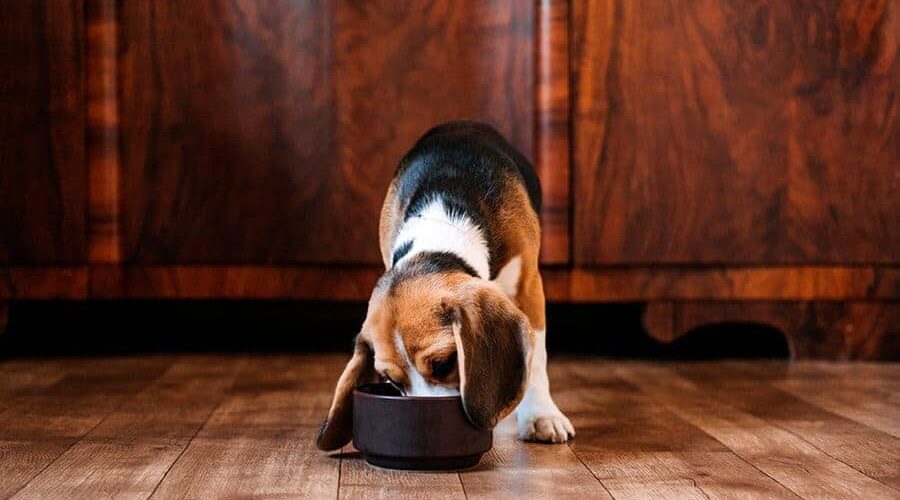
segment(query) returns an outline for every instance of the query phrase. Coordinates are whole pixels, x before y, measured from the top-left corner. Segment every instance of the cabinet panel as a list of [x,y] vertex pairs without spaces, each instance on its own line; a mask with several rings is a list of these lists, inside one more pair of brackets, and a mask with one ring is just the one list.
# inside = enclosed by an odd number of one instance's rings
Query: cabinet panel
[[719,0],[665,2],[577,0],[573,6],[575,214],[574,253],[578,264],[750,264],[887,263],[900,261],[900,197],[897,193],[900,182],[900,61],[897,56],[900,19],[897,2],[829,1],[805,3]]
[[384,193],[402,152],[432,124],[464,116],[493,122],[529,155],[532,148],[532,57],[533,9],[531,2],[503,1],[424,2],[216,1],[119,1],[120,38],[119,95],[122,172],[122,230],[126,261],[152,263],[378,263],[377,220]]
[[84,104],[83,75],[84,53],[83,2],[79,0],[40,1],[24,0],[7,0],[0,3],[0,263],[26,265],[46,263],[67,264],[84,262],[86,249],[85,238],[87,175],[84,159]]

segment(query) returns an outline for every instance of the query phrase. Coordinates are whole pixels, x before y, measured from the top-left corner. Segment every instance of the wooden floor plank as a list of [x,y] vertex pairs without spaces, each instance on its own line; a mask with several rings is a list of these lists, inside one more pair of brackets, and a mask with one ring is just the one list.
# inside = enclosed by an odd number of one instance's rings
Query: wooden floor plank
[[580,498],[611,498],[601,484],[568,446],[533,443],[523,443],[518,440],[515,416],[511,415],[500,423],[494,433],[494,444],[492,450],[485,455],[478,466],[460,474],[467,498],[493,499],[498,498],[521,499]]
[[54,464],[61,456],[126,400],[161,374],[171,364],[171,359],[164,357],[142,357],[133,359],[84,358],[77,360],[63,360],[15,362],[13,367],[5,366],[4,373],[33,371],[39,378],[49,373],[52,383],[46,384],[36,378],[26,391],[21,385],[19,390],[5,398],[0,406],[0,448],[3,460],[0,469],[0,498],[5,498],[21,490],[43,471]]
[[33,478],[37,475],[73,444],[76,438],[49,438],[44,440],[26,440],[12,441],[0,440],[0,498],[7,498],[19,491]]
[[236,374],[239,360],[220,357],[195,357],[178,360],[155,381],[120,406],[31,481],[15,498],[144,498],[150,494],[224,395]]
[[568,408],[578,434],[571,447],[615,498],[642,498],[653,497],[674,498],[797,498],[793,493],[743,460],[701,429],[681,419],[660,403],[615,376],[613,368],[621,365],[593,361],[569,365],[572,372],[566,379],[570,386],[556,393],[561,406]]
[[569,445],[540,445],[517,441],[514,416],[502,421],[495,432],[495,446],[475,469],[454,473],[424,473],[387,471],[369,466],[348,447],[344,454],[325,454],[315,449],[313,439],[347,355],[288,355],[223,357],[190,355],[178,358],[154,356],[3,361],[0,365],[0,498],[117,498],[185,498],[269,496],[319,498],[574,498],[898,498],[900,447],[889,426],[897,419],[898,365],[742,362],[666,365],[655,363],[615,362],[588,358],[553,360],[550,367],[555,399],[574,422],[578,435]]
[[900,391],[886,391],[881,388],[864,389],[859,387],[844,387],[832,385],[820,380],[788,380],[775,382],[776,386],[804,400],[825,410],[889,434],[900,439]]
[[383,499],[387,500],[397,498],[422,499],[465,499],[466,495],[457,472],[422,472],[387,470],[368,465],[352,447],[348,447],[349,451],[341,462],[339,499]]
[[806,498],[896,498],[896,491],[828,455],[791,433],[709,396],[693,383],[677,375],[675,371],[658,365],[634,364],[617,367],[616,373],[679,416],[711,435],[740,457],[800,496]]
[[261,497],[304,498],[335,498],[337,494],[338,478],[338,460],[320,454],[311,446],[315,428],[305,428],[306,432],[299,432],[294,435],[295,439],[265,438],[243,435],[237,430],[229,438],[216,438],[200,437],[194,439],[166,476],[152,498],[238,498]]
[[336,378],[345,357],[325,357],[318,361],[316,357],[252,357],[230,392],[216,409],[159,484],[152,498],[198,498],[272,496],[310,498],[333,498],[337,495],[340,460],[321,453],[314,448],[314,438],[320,418],[326,414],[332,386],[326,379]]
[[[695,363],[677,367],[676,371],[682,376],[690,380],[710,396],[723,401],[736,408],[772,423],[788,431],[826,453],[877,480],[900,491],[900,439],[866,425],[862,425],[804,401],[772,385],[763,379],[762,367],[758,365],[710,363]],[[868,397],[866,393],[856,395],[862,402]],[[895,417],[900,418],[900,411]]]

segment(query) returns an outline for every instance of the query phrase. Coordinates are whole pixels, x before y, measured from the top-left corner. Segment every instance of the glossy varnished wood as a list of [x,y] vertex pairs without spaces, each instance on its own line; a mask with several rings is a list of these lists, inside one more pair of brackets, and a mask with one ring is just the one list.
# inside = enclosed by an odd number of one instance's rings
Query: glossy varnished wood
[[121,169],[118,152],[118,139],[119,127],[117,101],[117,35],[116,0],[86,0],[87,41],[86,45],[87,139],[87,166],[89,174],[88,201],[88,255],[90,263],[118,263],[121,259],[121,237],[119,224],[120,208],[120,196],[119,192]]
[[896,360],[900,355],[900,304],[891,301],[877,302],[834,302],[816,301],[804,302],[786,301],[782,302],[754,301],[750,302],[655,302],[648,305],[644,317],[644,325],[650,335],[663,342],[669,342],[699,327],[713,325],[748,323],[773,327],[785,335],[793,359],[871,360]]
[[[588,302],[630,302],[652,300],[745,301],[772,300],[797,301],[891,301],[897,296],[900,276],[893,268],[834,267],[800,267],[717,268],[705,269],[677,268],[561,269],[549,267],[542,270],[545,291],[549,301]],[[91,274],[91,296],[103,298],[292,298],[297,299],[366,300],[383,269],[375,266],[158,266],[93,266]],[[4,294],[3,277],[0,273],[0,298]]]
[[223,264],[378,263],[377,216],[389,182],[403,152],[432,125],[454,118],[484,119],[496,125],[526,154],[532,157],[533,111],[533,6],[531,2],[278,2],[181,1],[119,2],[118,102],[122,169],[122,234],[126,260],[133,263]]
[[86,256],[85,222],[87,182],[85,165],[84,86],[84,3],[80,0],[39,1],[12,0],[0,2],[0,265],[63,264],[83,263]]
[[556,400],[572,419],[579,435],[567,445],[554,446],[519,442],[515,437],[515,420],[505,419],[495,431],[495,447],[474,470],[433,474],[384,470],[368,466],[351,447],[330,455],[315,450],[312,440],[346,356],[318,355],[146,357],[6,360],[0,364],[0,498],[171,498],[272,496],[312,498],[843,498],[896,498],[900,493],[899,435],[895,423],[900,417],[897,364],[744,362],[669,364],[579,358],[551,360],[550,369]]
[[336,240],[348,226],[326,225],[318,214],[335,214],[330,187],[343,180],[335,165],[335,122],[333,114],[333,82],[330,71],[330,15],[323,2],[271,2],[183,1],[118,2],[119,59],[118,64],[118,108],[121,154],[121,217],[124,259],[133,262],[171,262],[198,263],[294,261],[337,253]]
[[570,262],[570,220],[571,208],[570,185],[571,178],[570,145],[570,77],[569,44],[569,2],[565,0],[540,0],[537,4],[535,40],[536,55],[535,114],[535,147],[534,162],[541,181],[543,193],[541,262],[547,264],[561,264]]
[[582,0],[573,2],[573,134],[575,190],[574,253],[577,264],[759,264],[896,263],[900,257],[898,173],[900,134],[897,89],[900,84],[900,19],[897,2],[829,1],[808,3],[728,2],[649,2]]
[[4,267],[0,266],[0,298],[11,299],[86,299],[89,295],[88,285],[89,281],[87,267],[80,266],[76,267]]

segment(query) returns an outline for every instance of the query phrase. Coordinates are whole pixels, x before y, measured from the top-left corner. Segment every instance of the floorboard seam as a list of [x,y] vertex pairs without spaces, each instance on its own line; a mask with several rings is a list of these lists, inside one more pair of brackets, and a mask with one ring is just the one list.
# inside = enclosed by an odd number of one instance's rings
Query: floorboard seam
[[463,494],[465,499],[468,500],[468,496],[465,487],[464,483],[462,479],[462,473],[459,471],[456,472],[458,480],[461,486]]
[[[702,432],[721,445],[727,451],[748,465],[784,488],[798,498],[804,498],[798,493],[749,461],[736,451],[708,432],[702,429],[677,413],[669,404],[661,402],[657,402],[657,404],[666,409],[673,417],[678,419],[686,424],[695,428]],[[617,378],[643,394],[651,401],[656,401],[652,394],[649,393],[641,387],[625,377],[616,374]],[[670,369],[665,369],[672,377],[681,377],[678,373],[674,372]],[[727,406],[731,406],[719,399],[706,395],[707,397]]]
[[170,472],[182,457],[193,441],[205,427],[216,410],[223,404],[227,397],[228,393],[241,371],[246,365],[246,360],[242,358],[235,372],[231,376],[231,381],[228,387],[224,390],[218,403],[212,407],[204,420],[203,424],[197,428],[191,437],[180,451],[177,457],[171,463],[146,499],[150,499],[155,495],[159,488],[165,480]]
[[342,470],[344,458],[344,454],[346,446],[341,448],[340,454],[338,458],[338,478],[336,492],[336,500],[340,500],[340,493],[342,477]]
[[[79,436],[39,471],[7,498],[13,498],[26,488],[36,478],[58,461],[76,445],[81,442],[86,438],[112,415],[124,406],[128,398],[123,396],[118,404],[117,404],[96,423],[89,429],[80,436]],[[135,391],[131,396],[135,396],[141,393],[153,384],[167,372],[175,362],[173,360],[165,369],[161,370],[159,374]]]
[[763,420],[778,428],[788,433],[793,435],[801,441],[807,444],[832,459],[847,466],[848,467],[869,478],[887,487],[896,491],[900,491],[895,487],[889,484],[883,482],[877,478],[873,477],[855,466],[835,456],[806,439],[803,436],[784,426],[779,423],[766,419]]
[[601,487],[610,497],[614,499],[616,498],[597,475],[594,472],[584,461],[579,455],[575,449],[568,443],[564,444],[569,448],[571,452],[582,465],[595,479]]

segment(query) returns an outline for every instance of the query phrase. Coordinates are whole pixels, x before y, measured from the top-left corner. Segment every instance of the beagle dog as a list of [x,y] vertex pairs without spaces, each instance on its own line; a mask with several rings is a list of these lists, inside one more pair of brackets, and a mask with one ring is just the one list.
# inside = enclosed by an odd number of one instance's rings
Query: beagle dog
[[352,391],[357,385],[381,379],[392,383],[411,396],[461,395],[464,412],[474,425],[489,429],[515,408],[519,435],[522,440],[562,443],[574,436],[574,428],[552,400],[546,369],[545,326],[545,302],[538,262],[540,242],[539,212],[541,205],[540,185],[532,165],[491,126],[459,120],[438,126],[427,132],[402,159],[389,188],[380,214],[380,249],[386,270],[372,293],[365,320],[355,342],[354,352],[338,381],[331,407],[318,435],[317,446],[324,451],[340,448],[352,438]]

